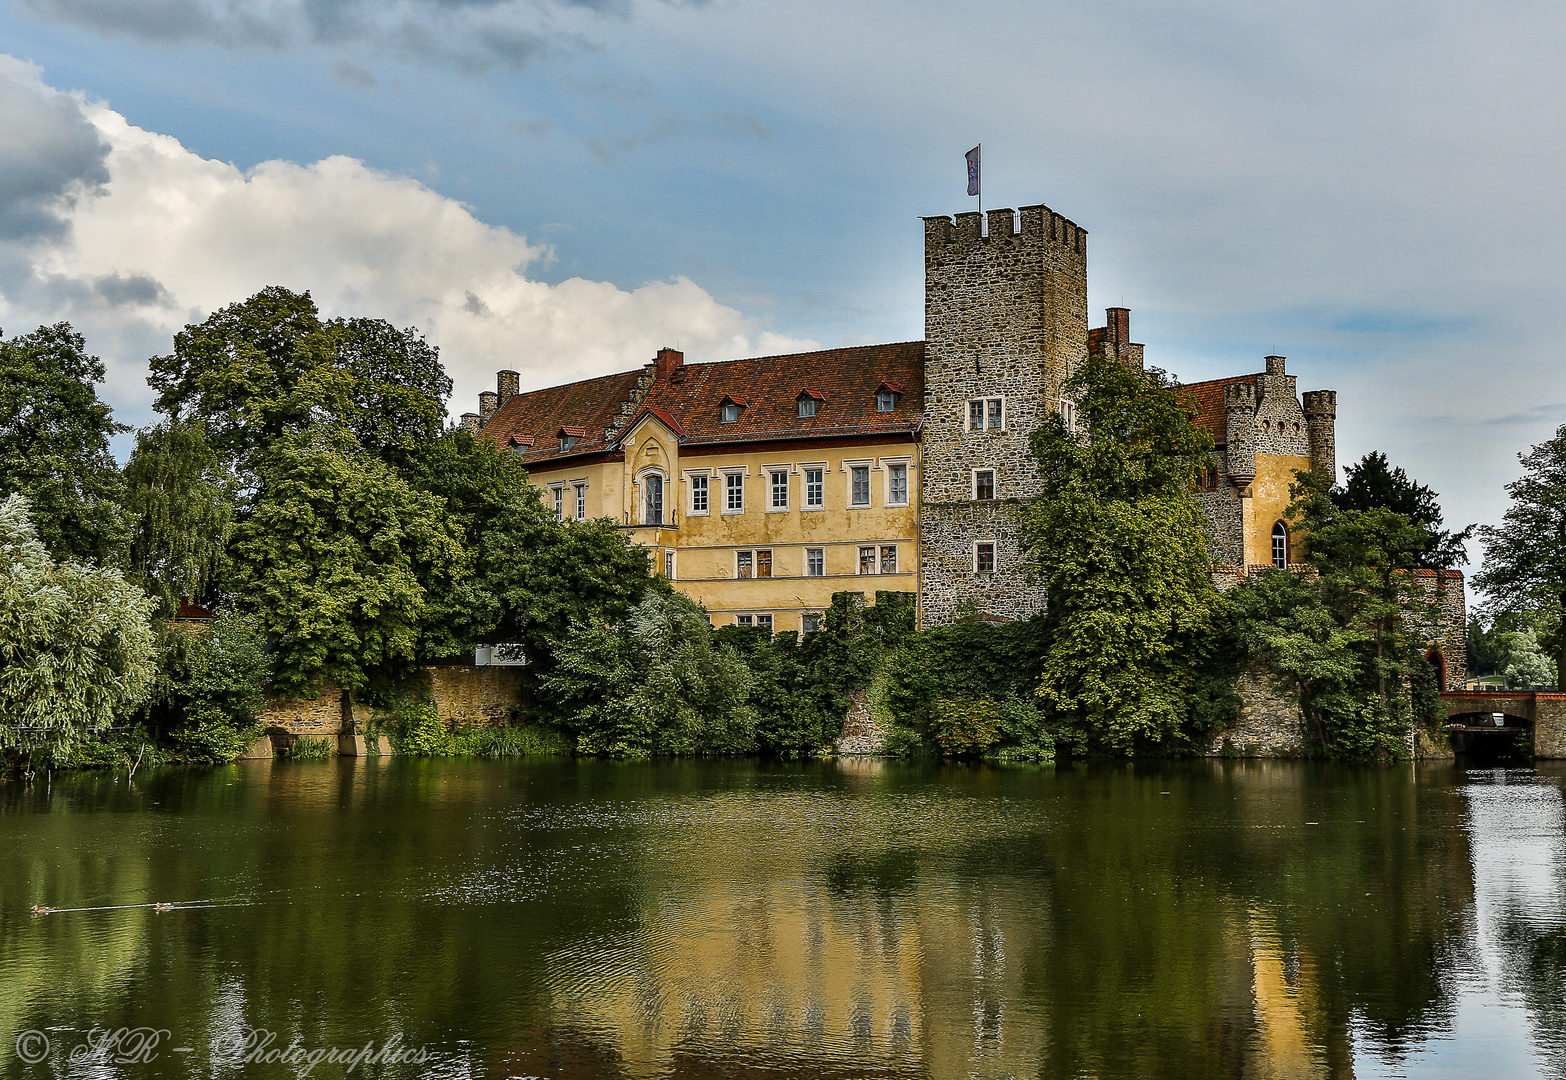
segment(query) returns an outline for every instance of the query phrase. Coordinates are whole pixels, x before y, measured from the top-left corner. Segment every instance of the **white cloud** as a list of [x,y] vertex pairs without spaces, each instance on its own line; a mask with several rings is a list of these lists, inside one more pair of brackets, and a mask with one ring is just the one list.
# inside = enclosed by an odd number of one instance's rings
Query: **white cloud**
[[101,161],[78,152],[84,169],[107,168],[107,180],[89,194],[60,181],[47,208],[67,227],[10,247],[12,264],[0,279],[0,317],[13,331],[62,318],[72,319],[111,365],[109,397],[118,406],[144,406],[150,395],[142,382],[146,356],[169,349],[172,332],[271,283],[311,292],[325,315],[370,315],[417,327],[438,346],[456,384],[453,412],[470,410],[499,367],[520,370],[525,385],[545,385],[640,365],[661,345],[679,343],[693,359],[713,359],[813,345],[767,333],[685,277],[632,288],[575,278],[552,285],[528,278],[527,267],[549,257],[549,248],[475,218],[467,207],[416,182],[337,155],[308,166],[270,160],[248,171],[195,155],[170,137],[137,128],[104,104],[61,96],[37,79],[35,69],[0,68],[0,80],[49,102],[72,101],[75,115],[55,111],[65,124],[85,116],[108,149]]

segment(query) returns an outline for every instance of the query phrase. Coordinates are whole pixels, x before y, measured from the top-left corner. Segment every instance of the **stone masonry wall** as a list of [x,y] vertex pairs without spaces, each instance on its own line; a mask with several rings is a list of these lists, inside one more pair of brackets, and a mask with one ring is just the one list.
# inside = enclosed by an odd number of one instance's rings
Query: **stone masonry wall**
[[[437,667],[424,669],[440,718],[448,724],[502,725],[521,704],[522,668],[503,666],[478,667]],[[344,730],[342,690],[330,684],[324,684],[316,698],[267,700],[260,717],[265,727],[282,737],[308,736],[314,738],[336,736]],[[356,729],[362,733],[371,718],[371,708],[358,702],[351,704]]]
[[1296,696],[1280,687],[1272,676],[1257,668],[1242,675],[1235,689],[1241,700],[1237,723],[1213,736],[1205,751],[1208,756],[1221,756],[1225,751],[1225,744],[1241,757],[1297,757],[1304,753],[1309,741],[1302,710]]
[[[1044,206],[989,211],[987,236],[978,213],[925,219],[926,307],[921,486],[921,621],[926,627],[948,623],[961,611],[1003,601],[1009,611],[1031,613],[1044,607],[1042,590],[1027,583],[1019,569],[1014,525],[1003,509],[975,505],[973,473],[977,469],[994,469],[996,501],[1025,500],[1039,493],[1039,478],[1029,444],[1030,433],[1060,407],[1063,382],[1085,358],[1087,343],[1086,232]],[[968,401],[988,397],[1005,398],[1004,428],[968,431]],[[981,576],[972,572],[976,528],[997,544],[995,574]]]

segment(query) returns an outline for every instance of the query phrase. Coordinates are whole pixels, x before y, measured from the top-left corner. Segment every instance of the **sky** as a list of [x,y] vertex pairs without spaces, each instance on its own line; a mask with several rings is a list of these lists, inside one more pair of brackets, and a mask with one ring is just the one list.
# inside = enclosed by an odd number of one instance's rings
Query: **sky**
[[1302,389],[1337,389],[1339,464],[1378,449],[1441,494],[1449,525],[1499,521],[1520,452],[1566,423],[1566,388],[1557,351],[1566,333],[1563,203],[1566,7],[1527,0],[1277,3],[1270,0],[971,0],[967,3],[716,0],[0,0],[0,326],[10,335],[69,319],[110,369],[102,394],[127,424],[152,422],[146,359],[170,351],[173,332],[272,283],[311,292],[326,315],[369,315],[416,327],[438,346],[455,382],[452,415],[472,410],[499,368],[516,368],[528,388],[640,365],[665,344],[699,360],[922,337],[922,216],[969,210],[962,154],[982,142],[985,208],[1044,203],[1088,229],[1091,308],[1126,306],[1149,361],[1188,382],[1260,370],[1264,354],[1284,354]]

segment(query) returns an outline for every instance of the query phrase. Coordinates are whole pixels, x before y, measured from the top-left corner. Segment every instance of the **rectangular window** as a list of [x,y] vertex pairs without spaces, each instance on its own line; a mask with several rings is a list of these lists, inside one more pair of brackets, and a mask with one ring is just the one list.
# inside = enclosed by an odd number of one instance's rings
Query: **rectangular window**
[[757,627],[765,631],[770,636],[773,631],[773,616],[769,613],[764,614],[757,614],[755,617]]
[[721,421],[725,424],[735,423],[739,419],[740,411],[740,405],[732,403],[726,403],[722,406],[721,415]]
[[882,545],[880,549],[880,574],[897,574],[897,545]]
[[771,506],[774,509],[788,509],[788,473],[784,470],[775,470],[770,473]]
[[850,468],[851,481],[850,505],[856,507],[865,507],[870,505],[870,493],[869,466],[857,465]]
[[751,615],[738,615],[735,619],[735,625],[746,627],[753,627],[755,624],[755,618]]
[[968,427],[969,431],[1000,430],[1004,425],[1004,399],[999,397],[992,398],[971,399],[968,404]]
[[824,577],[824,548],[806,548],[806,576],[817,577]]
[[860,546],[859,551],[859,574],[863,575],[874,574],[876,570],[876,556],[877,552],[875,546]]
[[554,513],[557,520],[563,519],[563,511],[564,489],[557,486],[552,489],[553,499]]
[[824,483],[823,470],[819,468],[805,469],[805,507],[810,508],[821,508],[824,504]]
[[756,566],[756,578],[772,578],[772,550],[759,550],[755,552]]
[[878,412],[894,412],[897,395],[891,390],[882,389],[878,392],[876,400]]
[[908,505],[908,466],[902,463],[888,464],[888,505]]
[[748,579],[753,576],[753,552],[748,550],[737,551],[736,578]]
[[976,545],[975,552],[975,570],[979,573],[993,573],[995,568],[994,549],[994,542],[981,542]]
[[575,511],[577,520],[585,520],[587,516],[586,497],[586,484],[577,484],[574,489],[575,493]]
[[817,413],[817,401],[813,397],[805,396],[799,399],[798,406],[798,415],[803,418],[808,417],[814,417]]
[[803,634],[808,634],[820,631],[822,616],[818,613],[804,613],[801,617],[801,628]]
[[975,475],[975,490],[974,499],[979,500],[992,500],[995,496],[995,475],[993,470],[976,470]]
[[709,505],[709,477],[705,475],[694,475],[690,477],[691,493],[691,513],[707,513]]
[[675,554],[671,551],[666,551],[664,557],[664,575],[667,580],[675,580]]
[[726,488],[726,511],[731,512],[742,512],[744,508],[744,475],[739,473],[730,473],[725,476]]

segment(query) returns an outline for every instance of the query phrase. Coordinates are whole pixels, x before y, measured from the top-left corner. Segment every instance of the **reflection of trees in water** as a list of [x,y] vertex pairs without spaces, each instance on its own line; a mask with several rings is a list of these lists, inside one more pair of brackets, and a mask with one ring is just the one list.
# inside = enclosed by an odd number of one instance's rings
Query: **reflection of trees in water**
[[1565,769],[1553,762],[1540,764],[1540,770],[1492,770],[1470,773],[1468,829],[1474,850],[1474,872],[1478,910],[1477,959],[1495,990],[1525,1002],[1529,1032],[1536,1048],[1535,1059],[1548,1075],[1566,1078],[1566,813],[1560,783]]
[[[1543,1047],[1566,1048],[1559,791],[1548,789],[1556,817],[1519,824],[1433,770],[1328,768],[1288,763],[1157,763],[1045,769],[771,766],[748,763],[542,763],[528,767],[401,761],[237,766],[248,771],[153,773],[131,793],[104,776],[56,779],[51,814],[17,813],[40,794],[3,793],[8,845],[0,851],[0,1028],[179,1021],[192,1040],[241,1023],[272,1026],[324,1046],[402,1034],[405,1043],[471,1041],[475,1071],[529,1075],[1114,1076],[1351,1076],[1354,1045],[1393,1063],[1452,1027],[1459,954],[1484,955],[1529,1008]],[[30,904],[224,898],[250,906],[160,915],[142,912],[17,923]],[[1553,877],[1517,877],[1516,829],[1553,847]]]

